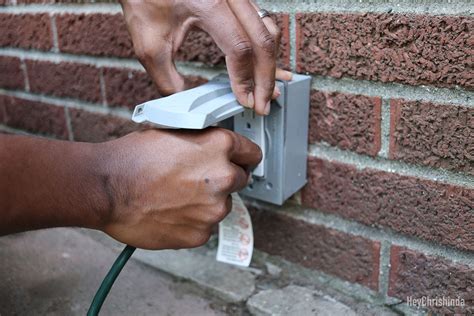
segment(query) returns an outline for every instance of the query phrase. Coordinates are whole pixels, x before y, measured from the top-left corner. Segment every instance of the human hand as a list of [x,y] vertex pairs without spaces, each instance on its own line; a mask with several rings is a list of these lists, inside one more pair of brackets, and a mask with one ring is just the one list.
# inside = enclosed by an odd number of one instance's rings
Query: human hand
[[262,157],[259,147],[245,137],[224,129],[210,128],[202,131],[150,130],[133,133],[119,139],[98,145],[100,158],[99,170],[103,170],[105,190],[108,194],[112,208],[101,230],[120,241],[140,248],[151,249],[186,248],[199,246],[207,242],[213,226],[224,218],[231,209],[231,200],[230,193],[241,190],[248,184],[249,168],[258,164]]
[[188,88],[185,80],[177,71],[173,61],[174,56],[191,27],[195,26],[207,32],[213,39],[226,56],[226,62],[233,92],[240,104],[250,108],[254,108],[257,114],[264,115],[268,114],[270,110],[270,100],[277,97],[281,93],[275,85],[275,79],[286,80],[291,80],[291,73],[280,69],[276,69],[276,59],[280,38],[280,31],[276,25],[270,17],[260,18],[257,12],[258,8],[253,1],[245,0],[230,1],[194,0],[163,0],[145,1],[123,0],[121,2],[124,14],[133,43],[135,52],[141,62],[156,84],[160,93],[165,96]]

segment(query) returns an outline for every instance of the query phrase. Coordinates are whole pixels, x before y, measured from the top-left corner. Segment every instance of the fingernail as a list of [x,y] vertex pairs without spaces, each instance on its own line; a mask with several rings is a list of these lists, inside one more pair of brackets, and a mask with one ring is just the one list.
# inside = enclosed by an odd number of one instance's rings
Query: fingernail
[[280,96],[281,95],[281,91],[280,91],[279,87],[275,86],[274,93],[274,97],[276,98]]
[[254,99],[253,92],[251,92],[248,94],[247,101],[247,107],[252,108],[254,108]]
[[264,110],[264,114],[267,115],[270,113],[270,106],[271,104],[269,100],[265,106]]

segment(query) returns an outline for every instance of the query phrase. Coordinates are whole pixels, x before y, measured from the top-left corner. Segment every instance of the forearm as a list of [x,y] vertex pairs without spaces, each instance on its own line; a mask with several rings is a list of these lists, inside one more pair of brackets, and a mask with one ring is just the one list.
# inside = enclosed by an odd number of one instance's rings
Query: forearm
[[5,135],[0,135],[0,235],[35,229],[64,226],[77,226],[95,228],[100,228],[111,207],[106,190],[106,176],[101,175],[97,152],[99,145],[50,140],[30,137]]

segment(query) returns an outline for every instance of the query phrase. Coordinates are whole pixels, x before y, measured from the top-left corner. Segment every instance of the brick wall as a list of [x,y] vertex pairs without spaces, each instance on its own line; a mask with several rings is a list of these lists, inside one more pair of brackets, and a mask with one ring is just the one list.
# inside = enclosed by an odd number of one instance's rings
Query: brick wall
[[[302,1],[260,1],[263,6],[277,13],[275,18],[283,33],[279,63],[282,67],[313,75],[310,119],[308,185],[281,209],[251,201],[257,249],[329,277],[360,285],[361,290],[387,304],[421,296],[463,298],[467,307],[429,307],[437,313],[474,313],[474,21],[472,4],[424,4],[404,2],[400,5],[344,1],[322,1],[318,4]],[[103,3],[48,0],[24,1],[0,0],[0,130],[11,133],[25,133],[61,139],[97,142],[119,137],[139,128],[130,121],[130,110],[138,103],[159,96],[150,79],[135,58],[119,6],[113,0]],[[178,68],[197,84],[209,79],[224,69],[224,56],[205,33],[193,29],[178,54]]]

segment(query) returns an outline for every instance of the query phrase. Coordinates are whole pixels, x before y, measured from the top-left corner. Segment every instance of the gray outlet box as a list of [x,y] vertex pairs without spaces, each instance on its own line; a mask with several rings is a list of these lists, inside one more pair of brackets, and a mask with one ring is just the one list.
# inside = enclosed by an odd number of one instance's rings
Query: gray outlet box
[[[261,146],[264,156],[258,173],[253,173],[253,182],[242,191],[243,195],[279,205],[304,186],[306,182],[308,139],[308,128],[310,88],[310,76],[294,75],[291,82],[277,82],[282,93],[278,99],[272,102],[270,114],[266,117],[256,116],[253,111],[247,109],[242,113],[234,116],[234,131],[254,140],[259,134],[262,129],[264,142],[255,141]],[[262,121],[262,127],[258,124],[253,129],[253,123]]]
[[311,77],[302,75],[294,74],[292,81],[276,81],[282,93],[276,100],[272,101],[270,114],[264,117],[256,115],[253,111],[242,107],[237,101],[231,90],[228,76],[219,76],[204,85],[163,98],[146,102],[137,106],[134,111],[132,119],[136,122],[149,122],[165,128],[181,128],[200,129],[217,124],[231,129],[240,134],[249,138],[261,147],[263,155],[262,161],[252,172],[252,183],[239,193],[249,197],[279,205],[304,186],[306,182],[310,85]]

